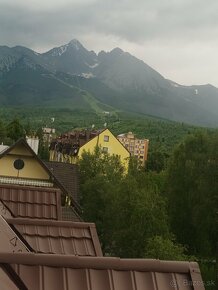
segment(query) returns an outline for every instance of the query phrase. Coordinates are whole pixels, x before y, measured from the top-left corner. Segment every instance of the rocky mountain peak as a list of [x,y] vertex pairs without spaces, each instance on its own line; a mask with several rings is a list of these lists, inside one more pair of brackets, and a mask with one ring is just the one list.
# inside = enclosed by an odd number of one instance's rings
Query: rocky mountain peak
[[76,39],[71,40],[68,44],[68,46],[75,48],[77,50],[81,49],[82,48],[83,48],[82,44]]

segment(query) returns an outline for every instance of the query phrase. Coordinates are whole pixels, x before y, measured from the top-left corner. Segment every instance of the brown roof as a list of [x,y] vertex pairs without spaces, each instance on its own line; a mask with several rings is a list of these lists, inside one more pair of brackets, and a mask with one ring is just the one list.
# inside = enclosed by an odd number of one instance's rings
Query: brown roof
[[1,238],[0,239],[1,251],[4,252],[12,252],[10,253],[19,252],[29,252],[30,250],[26,244],[22,240],[14,231],[7,222],[1,215],[0,217],[0,234]]
[[55,221],[42,220],[24,219],[7,219],[7,223],[20,234],[25,241],[36,253],[53,254],[76,255],[81,256],[102,256],[101,246],[97,234],[95,224],[91,223],[87,223]]
[[0,199],[0,215],[4,217],[5,218],[12,218],[12,216],[13,216],[11,212],[4,204]]
[[[11,265],[14,270],[29,290],[66,290],[151,290],[170,290],[174,289],[181,290],[204,290],[203,281],[202,281],[198,263],[161,261],[157,260],[133,259],[124,259],[105,257],[82,257],[68,256],[25,253],[21,254],[17,253],[12,254],[4,253],[0,253],[0,265],[8,266]],[[9,290],[11,288],[5,288],[5,290]]]
[[61,206],[60,197],[61,193],[59,189],[51,188],[44,188],[23,186],[7,185],[0,184],[0,201],[7,207],[14,217],[18,217],[35,218],[44,219],[61,220]]
[[78,204],[79,202],[79,180],[78,165],[69,163],[50,161],[52,162],[44,162],[49,169],[56,178],[63,186],[66,190],[69,196],[71,196]]
[[76,211],[72,206],[69,206],[65,205],[67,206],[62,206],[61,211],[61,216],[63,221],[69,221],[80,222],[84,221],[82,219]]
[[67,139],[71,141],[72,142],[76,143],[78,142],[80,147],[82,146],[92,139],[100,134],[103,130],[90,130],[84,129],[86,130],[76,130],[65,133],[60,136],[59,140],[65,140]]
[[20,278],[13,270],[10,265],[7,265],[3,264],[5,265],[0,265],[0,273],[1,289],[6,290],[28,290],[26,286],[25,286],[23,282]]

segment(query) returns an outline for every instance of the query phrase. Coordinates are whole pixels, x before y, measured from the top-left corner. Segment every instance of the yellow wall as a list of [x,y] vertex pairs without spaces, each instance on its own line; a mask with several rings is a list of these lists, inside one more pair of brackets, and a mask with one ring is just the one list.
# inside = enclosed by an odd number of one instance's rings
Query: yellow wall
[[[24,147],[20,146],[17,147],[19,148],[15,148],[6,155],[1,158],[0,161],[0,176],[17,177],[28,178],[32,179],[49,180],[50,176],[35,157],[36,156],[31,156],[31,152]],[[19,170],[19,176],[18,174],[18,170],[14,168],[14,161],[17,159],[21,159],[23,160],[25,165],[23,169]]]
[[24,156],[24,155],[27,156],[32,156],[32,153],[21,143],[22,144],[17,144],[10,152],[9,154],[14,154]]
[[[107,128],[106,130],[105,130],[97,136],[92,139],[84,145],[79,149],[78,157],[82,157],[81,156],[84,151],[91,152],[93,152],[96,146],[100,146],[102,150],[104,147],[108,148],[108,153],[111,155],[119,155],[122,163],[127,169],[130,155],[130,154],[126,149],[117,139]],[[109,140],[108,142],[104,141],[104,136],[109,136]]]

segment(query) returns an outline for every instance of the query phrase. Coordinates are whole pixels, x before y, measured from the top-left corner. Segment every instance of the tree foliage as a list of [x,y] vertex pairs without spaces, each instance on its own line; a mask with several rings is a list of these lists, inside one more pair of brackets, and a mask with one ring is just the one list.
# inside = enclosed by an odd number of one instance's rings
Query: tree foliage
[[198,133],[188,138],[178,146],[174,153],[168,169],[167,182],[167,193],[169,200],[169,209],[172,227],[180,243],[188,245],[189,251],[196,254],[208,257],[214,255],[217,241],[218,241],[218,154],[217,150],[218,146],[218,133]]
[[[165,260],[179,260],[177,261],[185,260],[189,260],[191,256],[189,256],[184,253],[188,250],[185,247],[180,244],[176,243],[174,239],[172,238],[164,238],[161,236],[156,236],[152,237],[147,240],[145,255],[146,258],[158,259]],[[192,261],[196,258],[192,257]]]
[[109,255],[117,255],[121,257],[144,257],[146,250],[146,242],[153,237],[160,236],[166,239],[171,237],[168,225],[168,216],[166,210],[166,200],[160,193],[161,182],[156,173],[151,172],[147,173],[133,160],[131,160],[128,173],[124,175],[124,169],[118,157],[109,155],[101,152],[100,148],[96,148],[95,153],[91,154],[87,152],[84,153],[79,163],[80,167],[81,182],[82,204],[84,211],[84,219],[88,221],[92,221],[96,223],[101,242],[105,253]]
[[20,138],[25,137],[25,132],[23,127],[18,119],[15,119],[9,123],[6,128],[7,130],[7,135],[11,140],[15,142]]

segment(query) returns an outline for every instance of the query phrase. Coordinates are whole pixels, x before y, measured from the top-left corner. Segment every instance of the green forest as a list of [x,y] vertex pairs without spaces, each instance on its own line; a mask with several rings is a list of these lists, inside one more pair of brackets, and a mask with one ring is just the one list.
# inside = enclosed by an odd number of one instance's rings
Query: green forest
[[[129,115],[119,112],[108,116],[64,109],[60,111],[46,109],[40,112],[36,109],[32,113],[13,109],[7,115],[5,110],[0,110],[0,141],[7,145],[11,144],[21,137],[30,134],[37,134],[41,138],[41,126],[53,126],[60,133],[75,128],[91,128],[90,124],[95,124],[95,128],[102,128],[105,122],[115,135],[121,133],[132,131],[140,138],[150,139],[148,160],[145,167],[141,167],[135,159],[130,160],[128,173],[126,173],[118,157],[106,155],[97,147],[94,154],[85,153],[79,163],[80,173],[80,182],[81,202],[84,221],[95,222],[103,249],[105,255],[132,258],[153,258],[171,260],[192,260],[199,262],[205,284],[205,288],[215,290],[216,270],[216,264],[218,245],[218,131],[213,129],[199,128],[183,124],[137,115]],[[41,142],[40,157],[47,158],[46,151]],[[55,118],[53,124],[49,118]]]
[[134,158],[130,161],[128,174],[124,174],[124,170],[118,157],[105,154],[97,148],[95,154],[85,153],[80,163],[81,191],[84,220],[95,222],[97,227],[104,252],[107,255],[124,257],[153,258],[168,260],[184,260],[199,261],[206,289],[215,289],[216,256],[218,236],[218,155],[216,151],[218,144],[218,133],[197,133],[188,137],[176,147],[169,159],[166,169],[158,171],[141,168]]

